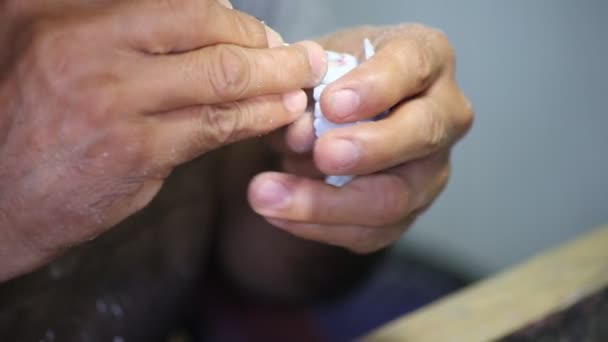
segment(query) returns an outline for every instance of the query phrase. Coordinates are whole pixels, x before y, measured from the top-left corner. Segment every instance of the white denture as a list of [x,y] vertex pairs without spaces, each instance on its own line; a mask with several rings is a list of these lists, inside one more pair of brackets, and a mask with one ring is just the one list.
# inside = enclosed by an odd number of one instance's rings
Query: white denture
[[[318,86],[314,88],[313,97],[315,102],[314,111],[314,124],[315,134],[317,138],[321,137],[326,132],[333,129],[346,127],[369,121],[373,121],[374,119],[365,120],[349,123],[344,123],[340,124],[332,122],[325,117],[321,109],[320,102],[321,96],[327,85],[337,80],[349,72],[357,67],[359,63],[355,57],[349,54],[326,51],[328,62],[328,67],[326,75]],[[351,175],[330,175],[325,178],[326,183],[337,187],[341,187],[349,183],[355,177]],[[375,53],[374,48],[369,40],[365,38],[364,43],[365,59],[370,59]]]

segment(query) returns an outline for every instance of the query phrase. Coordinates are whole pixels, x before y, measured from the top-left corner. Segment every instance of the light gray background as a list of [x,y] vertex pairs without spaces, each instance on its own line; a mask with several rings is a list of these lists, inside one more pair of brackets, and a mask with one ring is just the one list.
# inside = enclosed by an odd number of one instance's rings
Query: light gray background
[[446,192],[403,240],[401,248],[474,276],[483,276],[523,260],[543,249],[567,240],[602,223],[608,223],[608,112],[605,105],[608,94],[608,1],[597,0],[579,1],[471,1],[387,0],[365,1],[342,0],[318,1],[283,1],[275,16],[274,26],[290,41],[348,26],[363,24],[386,24],[415,21],[438,27],[447,33],[456,49],[459,59],[458,80],[475,105],[477,116],[472,132],[457,147],[453,157],[454,173]]

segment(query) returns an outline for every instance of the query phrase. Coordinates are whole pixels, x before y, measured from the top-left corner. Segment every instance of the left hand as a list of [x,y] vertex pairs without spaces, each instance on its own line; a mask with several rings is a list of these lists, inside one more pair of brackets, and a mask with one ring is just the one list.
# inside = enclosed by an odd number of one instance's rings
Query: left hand
[[[366,27],[342,32],[320,40],[326,49],[361,55],[363,38],[370,38],[377,51],[375,56],[344,77],[327,87],[321,99],[323,111],[334,122],[349,122],[370,118],[390,108],[390,114],[386,119],[331,131],[315,142],[310,114],[301,118],[286,129],[272,136],[272,145],[282,156],[284,173],[269,172],[258,175],[249,185],[249,201],[254,210],[272,224],[302,238],[344,247],[358,253],[369,253],[383,248],[396,241],[422,211],[429,207],[446,186],[450,172],[449,156],[451,148],[471,127],[473,120],[473,108],[455,82],[455,55],[444,33],[421,25],[403,25],[389,28]],[[362,174],[342,189],[323,183],[324,174]]]

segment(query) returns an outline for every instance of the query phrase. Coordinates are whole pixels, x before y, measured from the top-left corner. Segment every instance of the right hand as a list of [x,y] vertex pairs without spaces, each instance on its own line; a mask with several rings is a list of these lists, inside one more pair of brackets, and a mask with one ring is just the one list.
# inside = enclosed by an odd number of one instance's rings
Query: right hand
[[255,18],[223,6],[217,0],[166,0],[77,2],[69,0],[47,1],[0,0],[0,281],[32,270],[65,248],[96,236],[148,204],[174,168],[222,145],[252,136],[263,134],[292,122],[306,109],[306,95],[299,89],[314,86],[325,72],[324,53],[320,46],[310,42],[268,49],[267,28]]

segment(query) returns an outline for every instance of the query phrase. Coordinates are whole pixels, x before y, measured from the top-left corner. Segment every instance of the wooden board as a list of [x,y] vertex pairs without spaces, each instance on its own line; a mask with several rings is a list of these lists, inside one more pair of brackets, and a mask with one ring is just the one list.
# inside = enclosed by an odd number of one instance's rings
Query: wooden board
[[[464,341],[468,342],[483,341],[527,341],[527,337],[532,336],[531,341],[539,341],[541,336],[558,336],[544,333],[547,327],[553,329],[567,329],[565,317],[578,317],[578,326],[593,324],[597,329],[588,334],[604,334],[608,325],[608,317],[604,311],[608,309],[608,226],[593,231],[580,238],[542,254],[519,266],[471,286],[390,323],[362,339],[373,342],[396,341],[411,342]],[[578,310],[588,316],[567,315],[570,310]],[[559,321],[565,324],[551,324]],[[588,341],[596,339],[578,339]]]

